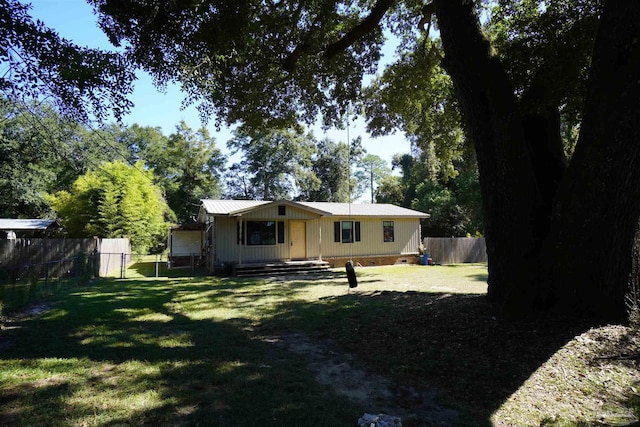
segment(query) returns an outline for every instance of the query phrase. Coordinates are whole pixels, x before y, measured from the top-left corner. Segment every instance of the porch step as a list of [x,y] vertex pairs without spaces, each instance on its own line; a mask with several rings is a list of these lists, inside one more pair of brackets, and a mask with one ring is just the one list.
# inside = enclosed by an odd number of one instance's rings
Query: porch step
[[271,276],[281,275],[304,274],[326,271],[330,269],[329,263],[322,261],[292,261],[288,262],[260,263],[252,263],[236,265],[234,271],[234,275],[238,277]]

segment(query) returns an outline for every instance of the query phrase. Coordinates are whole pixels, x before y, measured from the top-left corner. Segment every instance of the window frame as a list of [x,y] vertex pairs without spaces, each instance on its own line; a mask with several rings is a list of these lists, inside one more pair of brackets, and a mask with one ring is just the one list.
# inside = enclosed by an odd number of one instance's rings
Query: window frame
[[[277,229],[278,221],[270,220],[247,220],[244,227],[246,231],[246,237],[245,246],[276,246],[278,239],[278,234]],[[253,243],[252,239],[256,234],[257,233],[260,239],[258,243]],[[259,228],[258,224],[265,224]]]
[[[338,243],[347,244],[359,242],[361,241],[361,222],[353,220],[343,220],[341,221],[334,221],[334,243]],[[344,223],[351,224],[350,231],[351,229],[350,238],[345,239],[344,232],[345,230]]]
[[[354,226],[353,221],[341,221],[341,243],[352,243],[355,241],[354,236]],[[349,233],[345,237],[345,232]],[[348,225],[348,227],[344,226]]]
[[276,233],[277,237],[277,244],[284,244],[285,242],[285,222],[283,221],[277,221]]
[[[394,243],[395,241],[395,221],[391,220],[383,220],[382,222],[383,240],[384,243]],[[388,239],[388,235],[387,233],[390,229],[390,239]]]

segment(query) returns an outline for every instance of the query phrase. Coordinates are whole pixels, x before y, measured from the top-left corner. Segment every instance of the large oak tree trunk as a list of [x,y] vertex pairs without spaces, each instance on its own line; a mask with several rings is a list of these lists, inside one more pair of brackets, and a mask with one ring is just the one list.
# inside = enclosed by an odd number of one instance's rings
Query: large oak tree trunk
[[535,103],[538,88],[532,87],[519,102],[505,72],[482,32],[472,2],[465,0],[435,0],[434,4],[445,52],[445,68],[452,78],[476,149],[485,216],[489,274],[489,298],[502,304],[507,314],[521,314],[541,303],[554,303],[563,309],[596,315],[601,318],[620,321],[625,315],[624,297],[628,292],[634,258],[634,241],[640,215],[640,42],[638,30],[640,23],[640,0],[607,2],[594,49],[589,94],[585,107],[580,138],[570,165],[566,173],[559,147],[559,123],[557,112],[549,108],[531,116],[525,105]]
[[509,311],[520,311],[530,305],[536,297],[538,263],[537,244],[538,224],[533,220],[542,202],[525,137],[517,98],[506,74],[498,59],[492,55],[489,43],[482,33],[472,2],[459,0],[437,0],[434,4],[445,52],[444,67],[452,77],[465,118],[476,149],[482,195],[489,269],[489,281],[488,296],[492,301],[507,305]]
[[628,292],[633,264],[639,262],[634,255],[634,245],[640,210],[640,0],[627,1],[609,0],[605,5],[594,47],[587,101],[585,105],[579,140],[566,176],[561,185],[553,218],[553,230],[548,251],[553,280],[557,294],[563,307],[608,320],[625,320],[625,297]]

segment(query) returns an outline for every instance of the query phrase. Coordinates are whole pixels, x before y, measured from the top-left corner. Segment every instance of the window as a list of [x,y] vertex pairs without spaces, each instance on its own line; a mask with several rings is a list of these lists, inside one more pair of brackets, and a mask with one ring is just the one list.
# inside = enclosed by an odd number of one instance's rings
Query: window
[[278,208],[278,215],[281,216],[286,216],[286,205],[279,205]]
[[341,226],[341,242],[344,243],[351,243],[354,241],[353,238],[353,222],[351,221],[342,221]]
[[258,245],[276,245],[276,221],[247,221],[246,223],[247,245],[251,246]]
[[359,221],[344,221],[338,222],[334,222],[334,242],[349,243],[357,242],[361,240],[361,229]]
[[394,242],[394,221],[383,221],[383,236],[384,242]]

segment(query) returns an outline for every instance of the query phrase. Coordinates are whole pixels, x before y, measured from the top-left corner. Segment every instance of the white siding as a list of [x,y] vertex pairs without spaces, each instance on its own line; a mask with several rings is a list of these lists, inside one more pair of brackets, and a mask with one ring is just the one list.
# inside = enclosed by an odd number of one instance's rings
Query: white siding
[[200,230],[170,230],[170,254],[173,256],[188,256],[192,254],[200,255],[202,246],[202,236],[203,232]]
[[[307,243],[306,241],[307,249],[307,258],[318,258],[325,255],[324,251],[322,251],[322,247],[326,239],[328,238],[324,229],[320,230],[323,219],[318,218],[306,222]],[[329,237],[332,239],[333,234]]]
[[282,216],[278,215],[278,205],[271,204],[262,208],[259,207],[254,210],[243,215],[243,219],[258,219],[279,220],[296,219],[303,220],[317,218],[318,214],[307,211],[288,205],[284,205],[285,209],[286,215]]
[[[285,221],[285,242],[280,244],[260,246],[250,246],[238,244],[237,239],[237,228],[240,221],[244,222],[248,219],[244,217],[220,217],[216,219],[216,253],[218,262],[235,262],[240,263],[289,259],[288,233],[287,224],[284,218],[266,218],[275,221]],[[255,217],[248,220],[261,218]]]
[[[389,221],[389,218],[377,218],[373,219],[365,218],[331,218],[321,219],[321,230],[322,240],[321,251],[323,257],[340,257],[360,255],[380,255],[417,254],[420,243],[420,219],[394,219],[394,242],[384,242],[383,235],[383,221]],[[334,221],[360,221],[361,227],[361,241],[352,243],[346,243],[334,242]],[[316,236],[321,232],[316,231]]]

